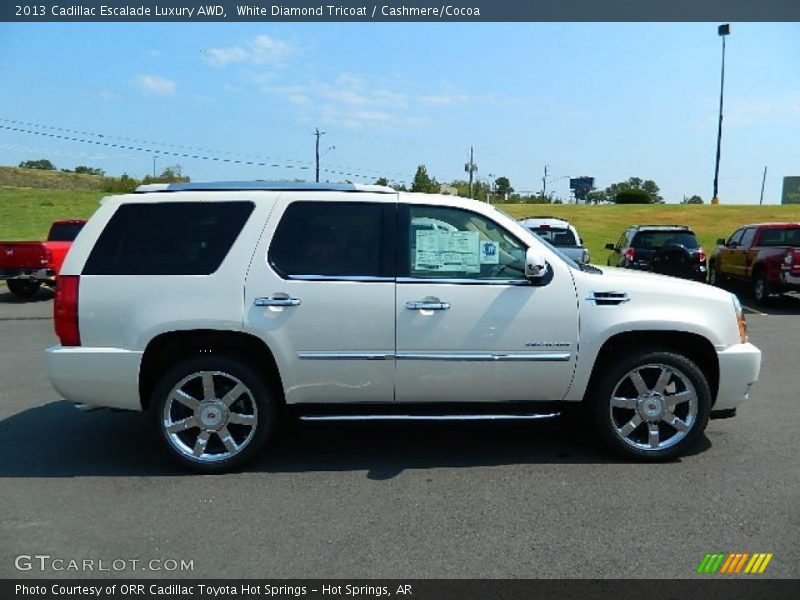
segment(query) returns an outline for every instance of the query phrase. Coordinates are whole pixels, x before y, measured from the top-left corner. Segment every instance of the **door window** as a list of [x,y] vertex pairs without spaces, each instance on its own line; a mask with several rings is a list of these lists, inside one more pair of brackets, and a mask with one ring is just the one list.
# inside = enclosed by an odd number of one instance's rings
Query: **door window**
[[394,204],[358,202],[328,202],[298,201],[289,205],[279,223],[270,246],[268,258],[270,264],[283,278],[299,278],[310,276],[330,278],[375,277],[394,277],[394,243],[396,223],[396,208]]
[[503,280],[524,279],[524,265],[527,246],[494,222],[476,213],[456,208],[414,205],[408,207],[406,256],[401,262],[401,274],[415,278],[436,279]]
[[751,244],[755,236],[756,228],[749,228],[744,230],[743,234],[740,241],[740,245],[744,247],[749,247]]
[[734,232],[729,239],[726,245],[730,247],[733,244],[740,244],[744,229],[741,229]]

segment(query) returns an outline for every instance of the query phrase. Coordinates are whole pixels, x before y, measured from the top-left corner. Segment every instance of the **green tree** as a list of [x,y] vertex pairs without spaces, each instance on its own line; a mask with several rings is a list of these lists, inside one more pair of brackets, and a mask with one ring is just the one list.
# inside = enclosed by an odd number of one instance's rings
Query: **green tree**
[[[630,177],[628,180],[611,184],[605,190],[601,191],[597,190],[590,193],[588,197],[593,203],[606,202],[611,202],[620,203],[618,197],[621,193],[625,199],[622,203],[663,203],[664,202],[657,184],[652,180],[644,180],[638,177]],[[632,196],[628,196],[626,192],[637,192]],[[648,198],[646,202],[640,200],[644,197]],[[636,202],[629,202],[635,198]]]
[[389,182],[387,178],[383,177],[379,177],[375,182],[375,185],[385,186],[389,186]]
[[614,202],[617,204],[652,204],[652,201],[647,191],[640,189],[629,189],[625,190],[622,190],[616,193],[614,197]]
[[495,179],[495,193],[505,198],[513,193],[514,191],[513,187],[511,186],[509,178],[502,176]]
[[435,178],[429,176],[425,165],[419,165],[413,180],[411,187],[411,192],[432,193],[438,193],[439,189],[439,185]]
[[34,169],[45,170],[55,170],[56,168],[50,160],[44,159],[40,159],[38,160],[30,160],[21,162],[19,165],[20,168]]
[[98,168],[94,168],[85,166],[77,166],[74,170],[75,173],[102,176],[105,174],[104,170]]
[[684,198],[681,203],[682,204],[696,204],[694,205],[704,204],[704,202],[702,198],[698,195],[692,195],[692,196],[688,198]]

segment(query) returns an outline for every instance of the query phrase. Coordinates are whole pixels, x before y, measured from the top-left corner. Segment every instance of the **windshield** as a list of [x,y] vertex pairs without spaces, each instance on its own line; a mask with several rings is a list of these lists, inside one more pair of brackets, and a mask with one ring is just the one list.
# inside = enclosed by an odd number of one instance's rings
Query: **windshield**
[[666,245],[680,245],[690,249],[697,249],[698,245],[697,240],[693,232],[687,231],[643,231],[636,234],[632,241],[631,246],[637,249],[658,249]]
[[552,245],[556,247],[573,247],[579,245],[573,233],[570,229],[549,227],[528,227],[531,231],[543,239],[547,241]]

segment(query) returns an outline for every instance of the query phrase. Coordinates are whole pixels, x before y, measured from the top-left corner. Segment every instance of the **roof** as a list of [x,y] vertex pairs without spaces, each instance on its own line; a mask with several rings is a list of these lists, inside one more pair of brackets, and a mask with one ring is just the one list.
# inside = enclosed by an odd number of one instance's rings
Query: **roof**
[[567,228],[571,225],[567,220],[560,218],[549,216],[528,216],[518,220],[525,225],[530,227],[529,221],[532,221],[539,225],[544,225]]
[[685,225],[636,225],[629,228],[630,229],[634,229],[640,231],[690,231],[690,227]]
[[136,188],[136,193],[193,191],[326,191],[388,193],[393,194],[397,193],[394,189],[384,186],[347,183],[321,183],[287,182],[245,181],[220,181],[215,182],[160,183],[141,185]]
[[766,222],[764,223],[758,223],[745,225],[739,228],[755,227],[760,228],[796,228],[800,227],[800,222]]

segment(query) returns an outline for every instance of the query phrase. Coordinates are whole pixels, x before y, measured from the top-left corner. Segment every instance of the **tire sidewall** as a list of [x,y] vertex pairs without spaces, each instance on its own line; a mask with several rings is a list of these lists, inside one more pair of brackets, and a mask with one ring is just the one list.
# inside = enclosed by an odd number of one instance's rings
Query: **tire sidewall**
[[[753,297],[757,304],[764,305],[768,302],[770,292],[769,285],[763,273],[759,272],[753,279],[752,290]],[[759,296],[758,291],[760,283],[763,295]]]
[[[233,357],[221,356],[202,356],[183,360],[163,373],[159,378],[154,388],[150,403],[150,416],[157,431],[159,438],[170,455],[176,462],[197,472],[210,474],[226,472],[239,468],[257,456],[260,451],[272,437],[275,427],[278,412],[275,397],[264,379],[253,366],[244,360]],[[163,425],[163,412],[170,392],[177,383],[186,377],[200,371],[217,371],[232,375],[247,386],[256,404],[258,415],[256,429],[246,448],[231,458],[216,462],[203,462],[191,459],[174,448]]]
[[7,286],[10,292],[14,295],[21,298],[31,298],[36,294],[41,286],[41,283],[35,281],[10,279],[6,281]]
[[[612,451],[626,458],[645,461],[658,461],[671,459],[681,454],[694,445],[705,429],[709,419],[712,400],[709,386],[706,378],[696,364],[684,356],[669,349],[657,348],[641,348],[630,352],[626,358],[609,368],[606,374],[600,378],[594,388],[590,401],[596,430],[602,440]],[[609,406],[611,397],[616,386],[629,371],[646,364],[664,364],[680,371],[690,380],[696,389],[698,408],[696,420],[690,432],[676,444],[662,450],[648,451],[633,447],[624,442],[617,433],[609,415]]]

